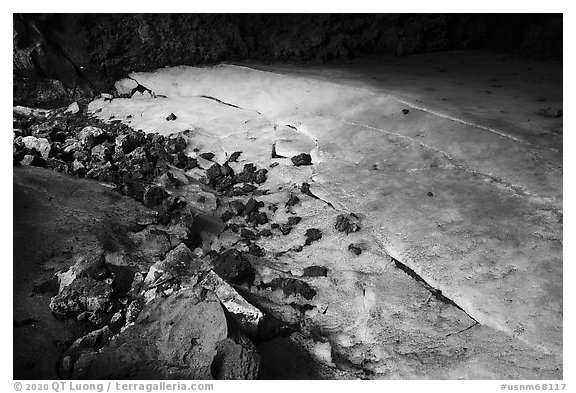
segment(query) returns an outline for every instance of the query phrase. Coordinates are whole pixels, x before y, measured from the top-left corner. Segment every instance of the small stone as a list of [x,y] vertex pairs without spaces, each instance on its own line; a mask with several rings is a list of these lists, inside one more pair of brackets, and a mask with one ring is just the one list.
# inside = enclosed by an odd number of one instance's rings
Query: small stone
[[222,221],[225,222],[229,221],[231,218],[232,220],[233,214],[229,211],[225,211],[221,216]]
[[107,311],[111,303],[111,297],[113,290],[111,286],[105,283],[89,278],[78,278],[52,298],[49,306],[53,314],[60,319],[65,319],[71,317],[76,317],[85,311],[92,312],[103,312]]
[[433,193],[429,191],[427,194],[430,198],[431,197],[435,195]]
[[65,113],[67,113],[74,114],[78,112],[80,108],[77,102],[73,102],[73,103],[69,105],[65,111]]
[[25,155],[21,162],[20,161],[21,165],[35,166],[40,167],[45,167],[46,165],[46,161],[42,158],[38,156],[32,155]]
[[266,177],[267,171],[265,168],[258,170],[256,173],[255,181],[257,184],[261,184],[265,182],[267,179],[267,175]]
[[306,153],[302,153],[300,154],[292,157],[291,160],[295,166],[312,165],[312,162],[311,155]]
[[80,175],[78,176],[82,176],[87,172],[86,168],[83,163],[82,163],[76,159],[72,164],[72,169],[74,173]]
[[300,201],[300,199],[296,196],[292,194],[291,195],[285,206],[287,207],[291,207],[299,203]]
[[310,266],[305,268],[304,267],[303,274],[304,276],[309,277],[326,277],[328,272],[328,268],[321,266]]
[[256,170],[256,168],[254,164],[250,163],[246,164],[245,164],[243,168],[243,172],[248,173],[254,173]]
[[407,109],[402,109],[402,113],[405,115],[407,115],[409,112],[409,110]]
[[245,206],[244,211],[246,215],[250,214],[250,213],[258,210],[259,206],[258,201],[257,202],[254,198],[250,198],[247,202]]
[[360,228],[356,223],[352,222],[344,215],[338,215],[336,219],[335,228],[336,229],[340,232],[345,232],[348,236],[348,234],[353,232],[357,232]]
[[118,136],[115,141],[116,145],[116,151],[121,152],[125,154],[129,154],[137,148],[141,146],[146,140],[144,134],[141,132],[131,132],[131,133],[123,135]]
[[137,299],[131,302],[126,310],[126,323],[128,324],[132,323],[136,321],[140,312],[141,312],[143,307],[142,302],[141,300]]
[[233,215],[237,216],[241,215],[244,211],[245,210],[245,206],[242,202],[235,200],[230,202],[229,203],[229,210]]
[[206,175],[208,179],[212,182],[217,178],[222,175],[220,165],[217,163],[215,163],[206,171]]
[[362,252],[362,248],[358,245],[353,243],[349,245],[348,248],[349,251],[356,255],[360,255]]
[[301,220],[302,218],[297,216],[293,216],[288,218],[288,224],[291,226],[297,225]]
[[173,164],[178,168],[183,169],[187,166],[188,162],[188,156],[182,151],[177,152],[173,157]]
[[50,151],[52,146],[49,141],[45,138],[37,138],[33,136],[27,136],[23,138],[22,137],[22,141],[28,149],[34,149],[39,152],[43,159],[48,159]]
[[233,153],[232,153],[228,159],[228,162],[237,162],[238,159],[242,152],[241,151],[237,151]]
[[186,149],[187,143],[186,139],[182,136],[180,135],[175,138],[171,138],[166,141],[165,144],[165,148],[168,154],[175,154]]
[[144,283],[144,276],[141,272],[136,272],[134,275],[131,285],[130,293],[133,294],[138,294]]
[[124,325],[126,321],[121,311],[117,311],[112,317],[110,321],[109,326],[110,330],[115,333],[119,333],[121,329]]
[[309,184],[305,182],[301,185],[300,189],[303,194],[313,197],[315,197],[310,190],[310,184]]
[[208,152],[200,154],[200,158],[201,157],[207,160],[212,161],[215,156],[215,154],[210,152]]
[[248,252],[253,255],[258,256],[264,256],[265,254],[264,250],[256,244],[250,244],[248,247]]
[[153,185],[147,187],[144,191],[143,197],[143,201],[144,205],[148,207],[152,207],[160,205],[163,201],[169,197],[169,193],[162,188],[163,187]]
[[265,230],[261,230],[258,235],[262,237],[268,237],[272,236],[273,233],[272,232],[270,229],[263,229]]
[[249,240],[253,240],[257,239],[256,233],[255,235],[251,230],[244,228],[242,228],[240,232],[240,236],[244,238]]
[[254,211],[249,214],[248,221],[256,225],[263,225],[267,223],[268,222],[268,218],[266,214],[264,212],[260,212]]
[[99,144],[91,149],[91,153],[93,157],[100,161],[105,162],[111,159],[112,155],[108,148],[101,144]]
[[166,117],[167,122],[168,121],[173,121],[177,119],[176,115],[173,113],[169,113],[171,114]]
[[283,235],[287,235],[291,232],[292,228],[289,224],[281,224],[279,227],[280,230]]
[[242,188],[245,193],[249,193],[252,192],[258,188],[252,185],[253,184],[245,183],[242,187]]
[[306,239],[305,244],[309,245],[313,242],[318,240],[322,238],[322,233],[319,229],[313,228],[311,228],[306,231],[305,235]]
[[221,167],[221,174],[224,176],[232,176],[234,175],[234,171],[226,161]]

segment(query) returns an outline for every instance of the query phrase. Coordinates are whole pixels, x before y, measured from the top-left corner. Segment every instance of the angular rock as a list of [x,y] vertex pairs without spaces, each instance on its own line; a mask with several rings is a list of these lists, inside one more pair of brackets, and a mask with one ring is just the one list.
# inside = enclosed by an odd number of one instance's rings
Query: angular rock
[[259,202],[253,198],[250,198],[246,203],[245,205],[244,212],[247,215],[251,214],[250,213],[258,211],[258,210],[260,206]]
[[225,211],[221,216],[221,220],[224,222],[226,222],[233,218],[233,213],[229,211]]
[[96,312],[100,311],[104,312],[109,311],[111,304],[111,296],[113,292],[112,286],[108,283],[99,281],[87,277],[76,279],[62,291],[51,299],[50,306],[51,311],[57,318],[64,319],[77,316],[85,311],[92,312]]
[[326,277],[328,272],[328,268],[321,266],[310,266],[303,269],[303,276],[310,277]]
[[99,249],[91,253],[79,257],[74,264],[67,271],[56,273],[59,283],[59,292],[61,292],[75,280],[79,278],[90,278],[96,280],[101,280],[109,273],[105,263],[104,249]]
[[128,154],[133,151],[140,146],[145,142],[145,137],[143,133],[135,132],[131,132],[131,133],[118,136],[115,141],[116,145],[116,151],[123,152],[124,154]]
[[171,154],[175,154],[186,149],[187,143],[186,139],[180,135],[176,137],[168,139],[165,143],[165,148],[167,153]]
[[222,175],[220,166],[218,163],[214,163],[206,172],[206,176],[210,182],[214,182],[216,179]]
[[291,194],[290,197],[285,206],[287,207],[291,207],[299,203],[300,203],[300,199],[295,195]]
[[265,168],[258,170],[255,174],[255,181],[257,184],[261,184],[265,182],[267,179],[267,169],[263,169]]
[[311,192],[310,188],[310,184],[303,182],[300,189],[302,193],[311,197],[316,198],[314,194]]
[[348,248],[349,251],[356,255],[360,255],[362,252],[362,248],[357,244],[356,244],[353,243],[349,245]]
[[335,229],[339,231],[340,232],[344,232],[348,235],[350,233],[356,232],[361,229],[360,228],[355,222],[351,222],[349,218],[342,214],[337,216],[335,225]]
[[105,146],[101,144],[92,148],[91,151],[92,156],[96,159],[103,162],[109,161],[112,157],[112,152]]
[[311,300],[316,295],[316,291],[305,282],[297,279],[291,278],[276,278],[266,284],[261,284],[261,286],[271,288],[272,290],[281,289],[286,297],[293,295],[298,295],[302,297],[307,300]]
[[281,224],[279,227],[280,230],[283,235],[287,235],[291,232],[292,228],[293,227],[288,224]]
[[25,155],[21,162],[20,161],[21,165],[25,165],[41,167],[46,167],[46,161],[42,158],[40,156],[32,155]]
[[140,299],[136,299],[132,301],[131,301],[126,310],[125,320],[126,324],[130,324],[136,322],[137,319],[142,310],[144,305],[142,300]]
[[202,263],[196,256],[184,243],[180,243],[179,245],[167,253],[165,259],[154,264],[148,272],[144,281],[144,284],[148,286],[157,284],[163,281],[171,280],[176,278],[180,279],[184,279],[195,274],[200,270]]
[[239,285],[245,283],[252,284],[255,278],[255,271],[250,263],[242,254],[242,253],[234,249],[230,249],[215,256],[212,260],[213,269],[216,274],[228,282]]
[[168,121],[173,121],[177,119],[176,115],[173,113],[169,113],[171,114],[166,117],[167,122]]
[[288,224],[291,226],[297,225],[302,219],[301,217],[296,216],[292,216],[288,218]]
[[222,176],[234,176],[234,171],[226,161],[221,167],[221,172]]
[[258,236],[265,237],[269,237],[273,235],[272,231],[269,229],[263,229],[265,230],[261,230],[258,234]]
[[65,113],[74,114],[76,114],[80,110],[79,106],[77,102],[74,102],[70,104],[65,111]]
[[[245,365],[237,370],[247,370],[237,374],[218,372],[222,376],[233,375],[239,378],[250,378],[257,373],[258,356],[254,353],[253,359],[236,351],[231,351],[228,345],[217,346],[229,337],[226,318],[222,307],[217,297],[211,292],[201,291],[182,290],[166,298],[157,298],[145,306],[136,324],[130,326],[98,352],[90,355],[85,360],[81,359],[75,364],[73,378],[98,379],[211,379],[216,356],[227,359],[226,365],[234,363]],[[246,362],[250,362],[253,366],[247,367]],[[79,362],[81,367],[76,367]]]
[[229,202],[229,210],[232,214],[236,216],[240,215],[244,212],[245,208],[245,206],[242,202],[235,200]]
[[258,330],[258,326],[264,316],[260,310],[249,303],[241,296],[237,293],[235,289],[227,283],[213,271],[209,271],[200,284],[204,287],[214,292],[227,310],[231,314],[242,330],[242,331],[250,336],[256,334]]
[[237,152],[232,153],[228,159],[228,162],[237,162],[238,159],[242,152],[239,151],[235,151]]
[[249,193],[252,192],[257,189],[257,187],[247,183],[245,183],[242,187],[242,188],[245,193]]
[[210,152],[205,152],[207,153],[201,153],[200,156],[201,157],[209,161],[212,161],[215,156],[215,154]]
[[265,212],[252,211],[248,216],[248,217],[247,221],[255,225],[263,225],[267,223],[268,222],[268,218]]
[[27,136],[22,138],[22,143],[29,149],[35,149],[39,152],[43,159],[47,159],[49,156],[51,145],[47,138],[37,138],[33,136]]
[[108,326],[110,330],[114,333],[119,333],[126,322],[126,320],[124,316],[121,311],[117,311],[111,318]]
[[153,225],[150,225],[143,230],[130,236],[136,248],[145,255],[157,258],[161,258],[171,249],[170,236],[166,231],[160,229]]
[[237,380],[254,379],[258,376],[259,364],[259,356],[252,345],[248,345],[248,342],[237,343],[228,338],[217,343],[217,353],[212,364],[212,374],[215,379],[220,380]]
[[72,163],[72,171],[75,175],[76,174],[81,177],[85,175],[87,172],[87,170],[84,164],[77,159]]
[[305,244],[309,245],[313,242],[318,240],[323,237],[322,236],[322,232],[318,229],[314,228],[311,228],[306,231],[305,236],[306,237]]
[[297,166],[312,165],[312,162],[311,155],[306,153],[302,153],[300,154],[292,157],[291,160],[294,165]]
[[153,185],[145,188],[143,195],[143,202],[145,206],[150,207],[154,207],[159,205],[166,199],[171,195],[161,187]]
[[256,244],[252,243],[253,244],[249,244],[248,248],[248,252],[253,255],[258,256],[260,257],[265,256],[265,252],[261,247]]
[[95,352],[104,346],[113,337],[113,333],[108,326],[95,330],[76,340],[71,345],[62,355],[62,361],[59,366],[60,375],[64,378],[70,378],[73,371],[74,363],[82,356],[86,354]]

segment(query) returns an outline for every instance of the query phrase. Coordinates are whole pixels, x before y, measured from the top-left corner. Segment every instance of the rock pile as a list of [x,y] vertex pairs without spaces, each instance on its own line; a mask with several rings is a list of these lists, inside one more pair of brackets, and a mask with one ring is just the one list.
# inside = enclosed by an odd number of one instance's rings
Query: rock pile
[[[13,165],[34,165],[111,185],[118,192],[157,212],[155,220],[126,235],[127,248],[120,249],[108,243],[103,233],[103,247],[90,255],[81,255],[69,270],[57,272],[59,291],[51,300],[50,308],[54,316],[78,324],[80,335],[64,352],[57,366],[62,378],[244,378],[256,378],[260,361],[250,338],[258,341],[275,337],[289,325],[289,335],[298,327],[298,318],[316,307],[311,303],[317,292],[302,277],[327,277],[327,268],[315,266],[308,268],[300,279],[288,274],[265,278],[259,277],[252,263],[268,253],[258,244],[260,239],[288,235],[305,220],[292,212],[303,202],[292,192],[283,207],[289,215],[284,222],[271,222],[280,203],[267,203],[261,198],[268,190],[259,189],[267,181],[268,170],[247,162],[239,169],[240,150],[231,154],[224,163],[216,162],[214,153],[200,151],[192,146],[193,141],[186,132],[166,136],[134,130],[117,120],[106,122],[88,116],[84,107],[72,110],[54,110],[43,115],[14,113]],[[238,239],[235,247],[211,251],[199,235],[198,212],[180,195],[190,183],[192,177],[210,189],[216,200],[210,214],[224,223],[222,233],[229,231]],[[270,292],[284,303],[279,307],[290,308],[288,321],[281,322],[267,313]],[[322,238],[322,230],[310,227],[306,232],[304,243],[287,251],[298,252]],[[357,224],[338,217],[336,228],[347,233],[358,230]],[[295,166],[311,165],[311,155],[303,154],[291,158]],[[301,193],[315,198],[307,183],[302,183]],[[171,113],[167,121],[175,120]]]

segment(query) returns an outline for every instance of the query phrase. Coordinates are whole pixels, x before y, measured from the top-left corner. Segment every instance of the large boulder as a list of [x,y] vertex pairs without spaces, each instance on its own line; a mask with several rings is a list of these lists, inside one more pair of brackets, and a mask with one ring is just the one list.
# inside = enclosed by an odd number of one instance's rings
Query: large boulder
[[256,377],[258,370],[259,358],[251,344],[244,340],[230,340],[227,322],[223,308],[214,294],[203,289],[198,288],[181,290],[166,298],[156,298],[145,306],[135,323],[124,330],[99,351],[83,355],[74,363],[72,378],[103,379],[208,379],[219,378],[252,379]]

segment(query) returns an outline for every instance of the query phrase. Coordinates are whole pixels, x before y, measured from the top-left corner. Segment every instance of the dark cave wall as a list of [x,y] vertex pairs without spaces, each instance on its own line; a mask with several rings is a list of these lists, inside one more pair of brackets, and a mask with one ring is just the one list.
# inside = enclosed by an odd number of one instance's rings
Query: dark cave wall
[[131,71],[146,71],[165,66],[209,64],[225,61],[253,60],[258,61],[323,62],[335,60],[348,60],[368,55],[403,55],[434,51],[462,49],[484,49],[502,51],[535,58],[560,60],[562,56],[562,14],[369,14],[63,14],[14,14],[14,42],[13,59],[14,103],[35,106],[56,106],[112,88],[113,82]]

